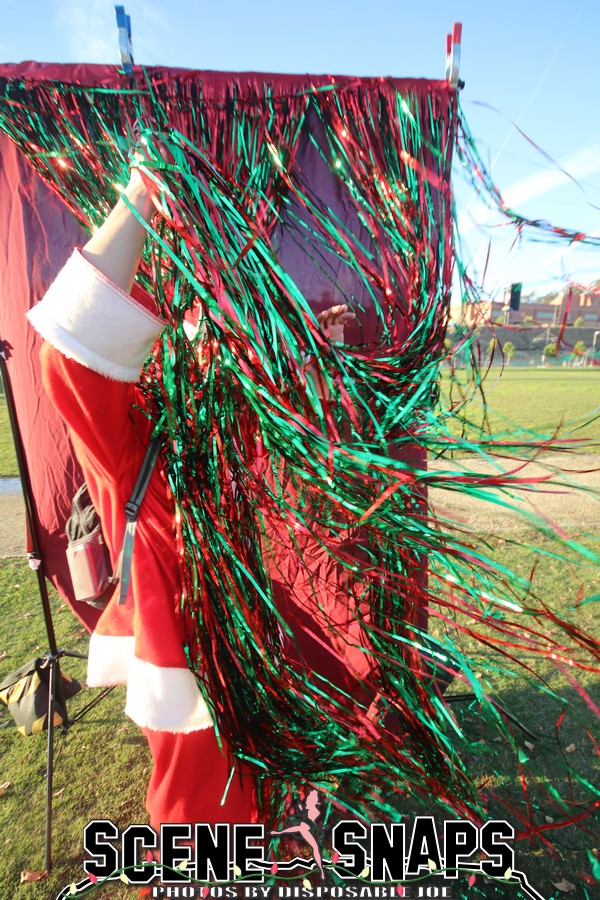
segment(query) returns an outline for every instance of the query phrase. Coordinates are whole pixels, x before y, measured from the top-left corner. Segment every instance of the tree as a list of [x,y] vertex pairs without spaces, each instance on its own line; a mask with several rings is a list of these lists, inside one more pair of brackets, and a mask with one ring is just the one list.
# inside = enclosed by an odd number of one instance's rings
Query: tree
[[494,324],[502,326],[505,325],[505,316],[502,314],[497,317]]
[[503,352],[507,359],[507,366],[510,365],[510,359],[514,356],[515,352],[515,345],[511,341],[507,341],[503,346]]
[[574,354],[578,356],[583,356],[586,351],[586,347],[584,341],[580,340],[574,345],[573,350]]
[[533,316],[529,315],[527,315],[523,317],[522,324],[525,325],[532,325],[534,321],[534,320]]
[[556,343],[549,343],[544,347],[543,352],[543,357],[551,358],[555,358],[557,355],[557,347]]
[[488,345],[487,352],[489,356],[492,356],[494,353],[498,344],[498,340],[496,337],[492,337]]
[[559,292],[556,291],[552,291],[547,293],[536,298],[536,303],[541,304],[549,304],[560,296]]
[[583,316],[580,316],[575,319],[573,326],[579,328],[584,326],[585,322]]

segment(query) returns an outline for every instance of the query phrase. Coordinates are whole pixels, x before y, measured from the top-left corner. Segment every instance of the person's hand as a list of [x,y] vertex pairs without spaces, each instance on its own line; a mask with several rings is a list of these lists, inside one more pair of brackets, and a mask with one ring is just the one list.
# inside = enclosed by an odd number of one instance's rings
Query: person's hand
[[133,167],[130,171],[130,176],[129,181],[123,193],[126,199],[143,218],[149,222],[156,211],[155,193],[152,185],[142,174],[139,168]]
[[[344,340],[344,330],[346,325],[356,319],[356,315],[348,309],[347,304],[340,304],[323,311],[317,315],[317,320],[324,334],[332,344],[342,344]],[[328,381],[324,373],[316,362],[311,362],[307,369],[307,375],[316,387],[318,396],[322,399],[330,399],[330,391]]]
[[130,152],[130,178],[125,193],[128,199],[144,216],[148,222],[156,210],[165,215],[161,194],[160,175],[161,168],[171,167],[174,161],[166,140],[160,133],[154,133],[151,139],[140,137],[137,144]]
[[341,304],[330,308],[318,314],[317,319],[322,330],[332,344],[344,343],[344,330],[345,326],[356,319],[356,315],[348,309],[347,304]]

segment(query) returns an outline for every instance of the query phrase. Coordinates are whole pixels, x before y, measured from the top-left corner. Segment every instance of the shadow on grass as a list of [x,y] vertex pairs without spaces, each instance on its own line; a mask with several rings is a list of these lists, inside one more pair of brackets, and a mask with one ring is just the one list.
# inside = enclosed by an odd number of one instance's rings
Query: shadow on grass
[[[481,706],[477,700],[453,703],[451,707],[465,739],[460,751],[465,767],[487,801],[487,819],[506,819],[515,829],[516,866],[528,874],[531,881],[545,897],[560,894],[552,885],[565,879],[576,886],[570,897],[592,898],[597,887],[588,885],[593,863],[588,854],[600,840],[600,768],[593,736],[598,736],[598,721],[574,687],[568,684],[554,685],[559,700],[533,686],[517,683],[509,690],[494,687],[493,682],[490,686],[490,697],[511,713],[533,736],[505,717]],[[587,691],[600,700],[597,680]],[[487,888],[489,896],[499,896]]]

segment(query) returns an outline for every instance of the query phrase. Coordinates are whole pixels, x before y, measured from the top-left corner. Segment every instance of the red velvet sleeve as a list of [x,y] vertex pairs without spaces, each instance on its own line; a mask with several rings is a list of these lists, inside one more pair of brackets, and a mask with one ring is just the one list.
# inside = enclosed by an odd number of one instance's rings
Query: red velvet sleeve
[[114,561],[120,549],[124,526],[124,506],[130,495],[141,465],[149,441],[150,423],[144,414],[133,406],[143,400],[136,384],[112,380],[66,357],[46,341],[41,352],[42,376],[47,392],[69,428],[75,453],[81,465],[91,498],[103,524],[103,531]]
[[46,341],[41,351],[42,376],[45,388],[56,408],[69,427],[77,455],[83,466],[93,466],[98,476],[114,480],[122,470],[124,460],[132,453],[132,448],[146,440],[149,432],[148,426],[139,434],[144,419],[141,414],[135,416],[131,406],[142,399],[135,384],[112,380],[66,357]]

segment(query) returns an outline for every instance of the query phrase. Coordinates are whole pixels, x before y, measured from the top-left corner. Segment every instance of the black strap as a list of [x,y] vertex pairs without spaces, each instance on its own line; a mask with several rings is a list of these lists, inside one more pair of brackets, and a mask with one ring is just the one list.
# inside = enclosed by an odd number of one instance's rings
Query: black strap
[[139,513],[139,509],[143,500],[159,452],[161,440],[157,435],[151,442],[147,450],[139,473],[129,501],[125,505],[125,512],[128,523],[136,521]]
[[126,525],[122,546],[116,571],[113,580],[120,582],[119,604],[125,604],[129,590],[134,540],[139,510],[148,486],[156,461],[159,452],[161,441],[160,437],[156,435],[151,442],[147,450],[131,496],[125,505]]

